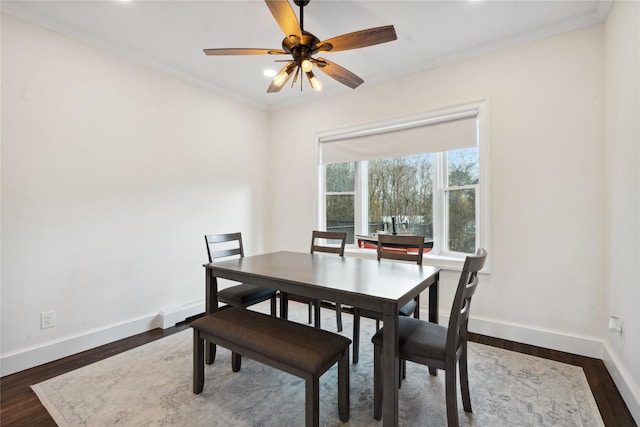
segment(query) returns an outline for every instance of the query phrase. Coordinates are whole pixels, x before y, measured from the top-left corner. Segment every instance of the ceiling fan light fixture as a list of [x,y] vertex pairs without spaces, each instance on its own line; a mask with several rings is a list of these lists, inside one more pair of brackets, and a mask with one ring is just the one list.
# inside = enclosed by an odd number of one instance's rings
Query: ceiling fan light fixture
[[312,69],[312,62],[308,59],[304,59],[301,63],[301,68],[306,72],[310,72]]
[[307,71],[306,74],[310,84],[314,91],[318,92],[322,91],[323,87],[323,85],[321,81],[319,81],[311,71]]
[[290,64],[282,69],[273,79],[273,84],[279,87],[283,86],[295,68],[291,62]]
[[284,72],[285,73],[281,72],[275,76],[273,80],[273,82],[276,86],[281,87],[285,82],[288,76],[288,73]]

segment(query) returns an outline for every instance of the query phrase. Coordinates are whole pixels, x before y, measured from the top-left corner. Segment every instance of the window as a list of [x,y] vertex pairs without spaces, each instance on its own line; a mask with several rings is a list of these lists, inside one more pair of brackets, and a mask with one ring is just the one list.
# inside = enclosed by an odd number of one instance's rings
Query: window
[[353,161],[349,163],[339,163],[327,165],[326,173],[325,202],[327,215],[325,215],[325,226],[327,231],[348,231],[347,244],[354,244],[355,216],[355,209],[356,205],[355,200],[356,193],[355,182],[355,171],[356,165]]
[[320,164],[319,170],[318,227],[330,230],[347,231],[349,245],[358,245],[358,235],[369,236],[379,232],[424,234],[433,246],[427,256],[460,259],[482,246],[486,248],[486,202],[483,197],[486,180],[480,175],[484,168],[480,135],[482,115],[481,104],[456,111],[424,115],[418,118],[399,120],[319,136]]
[[479,245],[478,232],[477,234],[478,210],[476,205],[479,185],[479,164],[478,147],[454,150],[442,154],[446,173],[445,184],[442,189],[444,196],[444,227],[443,252],[475,253]]

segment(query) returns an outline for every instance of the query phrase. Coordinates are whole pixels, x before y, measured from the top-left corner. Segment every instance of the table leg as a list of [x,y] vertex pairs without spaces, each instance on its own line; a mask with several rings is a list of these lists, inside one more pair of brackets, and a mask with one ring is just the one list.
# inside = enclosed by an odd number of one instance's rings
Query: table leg
[[384,331],[383,338],[383,426],[398,426],[399,420],[399,338],[398,331],[399,327],[398,312],[399,308],[397,304],[388,303],[384,305],[383,312]]
[[[217,278],[211,274],[209,270],[205,269],[206,274],[205,297],[205,315],[213,313],[217,311],[218,307],[217,288],[218,290],[217,282]],[[213,364],[216,353],[216,345],[210,342],[206,342],[205,347],[205,360],[206,364]]]
[[281,300],[280,307],[280,317],[283,319],[287,320],[288,318],[288,294],[285,292],[280,291],[280,296]]
[[313,302],[314,316],[314,327],[320,329],[321,327],[321,304],[322,300],[318,299]]
[[[428,318],[429,322],[438,324],[439,322],[438,317],[439,311],[439,273],[437,273],[434,278],[434,282],[429,288],[429,311]],[[435,368],[429,367],[429,371],[432,376],[437,375],[437,369]]]

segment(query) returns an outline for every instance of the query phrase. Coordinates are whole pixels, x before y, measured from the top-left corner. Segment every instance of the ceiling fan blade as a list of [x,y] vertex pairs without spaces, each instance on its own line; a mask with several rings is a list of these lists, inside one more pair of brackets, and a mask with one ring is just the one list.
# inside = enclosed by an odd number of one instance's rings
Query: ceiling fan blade
[[215,48],[211,49],[205,49],[203,50],[206,55],[264,55],[269,54],[273,55],[288,54],[284,51],[279,49],[268,49],[246,48]]
[[365,81],[350,71],[342,67],[323,58],[317,58],[316,66],[318,64],[318,69],[339,82],[353,89],[357,88],[360,85]]
[[[273,80],[267,90],[267,93],[272,93],[279,92],[284,86],[290,78],[296,65],[294,61],[289,61],[279,72]],[[283,81],[278,86],[275,82],[276,78],[285,72],[286,74]]]
[[365,47],[396,40],[397,38],[393,25],[371,28],[350,33],[335,37],[324,41],[318,44],[317,50],[322,51],[341,51]]
[[291,6],[287,0],[265,0],[266,4],[280,27],[286,36],[294,35],[298,37],[299,41],[302,37],[302,31],[298,22],[298,20]]

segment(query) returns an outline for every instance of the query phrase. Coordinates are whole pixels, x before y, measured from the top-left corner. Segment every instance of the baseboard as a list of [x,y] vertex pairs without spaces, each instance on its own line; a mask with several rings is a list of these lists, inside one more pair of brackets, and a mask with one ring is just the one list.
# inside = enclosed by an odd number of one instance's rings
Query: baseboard
[[640,425],[640,386],[626,368],[609,344],[606,340],[603,344],[603,352],[602,359],[628,408],[634,419],[636,424]]
[[1,376],[7,375],[37,366],[113,342],[140,333],[156,328],[158,321],[158,314],[149,314],[130,320],[117,323],[100,328],[83,332],[78,334],[43,343],[35,346],[20,349],[0,356],[0,368]]
[[594,337],[574,335],[561,331],[554,330],[536,329],[517,324],[476,317],[472,315],[469,324],[469,330],[475,333],[508,340],[579,355],[602,359],[603,343],[601,339]]
[[205,312],[205,300],[184,304],[180,306],[170,308],[166,310],[161,310],[159,314],[159,327],[165,329],[173,326],[177,323],[181,322],[188,318]]
[[146,315],[93,330],[47,342],[34,346],[0,355],[0,376],[4,376],[60,359],[69,356],[147,331],[160,327],[166,329],[191,316],[204,312],[204,300],[196,302],[159,311],[159,313]]

